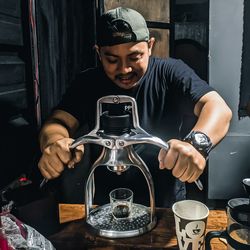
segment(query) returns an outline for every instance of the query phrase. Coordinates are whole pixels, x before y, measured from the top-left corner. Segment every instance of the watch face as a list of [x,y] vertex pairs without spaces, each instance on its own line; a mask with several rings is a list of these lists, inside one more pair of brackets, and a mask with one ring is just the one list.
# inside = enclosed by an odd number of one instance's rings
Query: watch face
[[196,133],[195,135],[194,133],[194,138],[197,144],[202,145],[200,146],[204,145],[205,146],[209,144],[209,143],[206,136],[205,135],[200,133]]
[[208,155],[208,154],[212,148],[212,144],[208,136],[205,134],[201,132],[195,131],[191,131],[184,139],[184,141],[186,141],[190,143],[195,148],[207,159]]

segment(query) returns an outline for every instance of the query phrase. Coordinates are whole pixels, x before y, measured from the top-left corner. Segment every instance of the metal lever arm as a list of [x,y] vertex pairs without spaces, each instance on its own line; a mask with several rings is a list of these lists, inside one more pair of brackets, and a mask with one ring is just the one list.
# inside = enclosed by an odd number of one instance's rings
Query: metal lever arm
[[135,144],[144,144],[142,143],[152,144],[160,147],[166,150],[167,152],[169,149],[169,145],[161,139],[157,137],[149,135],[150,134],[138,134],[122,139],[118,139],[116,140],[116,144],[117,148],[121,147],[121,146],[123,147]]
[[[122,146],[122,147],[134,144],[138,144],[145,143],[152,144],[158,146],[163,149],[167,151],[168,151],[170,147],[168,143],[159,138],[146,133],[147,134],[137,134],[129,137],[122,140],[119,140],[119,138],[116,142],[116,145],[118,148]],[[203,185],[202,183],[198,178],[195,182],[196,186],[202,191],[203,189]]]
[[88,134],[83,136],[82,136],[78,138],[70,145],[70,149],[73,149],[78,146],[83,144],[90,143],[91,143],[103,146],[104,147],[111,148],[109,149],[113,148],[114,144],[114,139],[107,138],[103,138],[103,137],[96,135]]

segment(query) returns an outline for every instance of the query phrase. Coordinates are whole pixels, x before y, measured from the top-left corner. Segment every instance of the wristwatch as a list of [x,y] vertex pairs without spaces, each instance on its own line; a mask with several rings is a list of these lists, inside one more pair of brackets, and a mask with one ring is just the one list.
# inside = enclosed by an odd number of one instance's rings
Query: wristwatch
[[213,146],[211,141],[209,137],[204,133],[199,131],[192,131],[182,140],[189,143],[198,151],[203,155],[206,160],[208,159],[209,152],[210,152]]

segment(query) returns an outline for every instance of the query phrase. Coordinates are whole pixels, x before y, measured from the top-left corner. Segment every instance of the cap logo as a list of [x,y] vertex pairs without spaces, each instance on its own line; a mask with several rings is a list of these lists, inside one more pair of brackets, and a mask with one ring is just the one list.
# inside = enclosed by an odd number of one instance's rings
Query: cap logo
[[121,37],[125,39],[132,39],[132,34],[130,33],[118,32],[116,32],[111,35],[115,38]]

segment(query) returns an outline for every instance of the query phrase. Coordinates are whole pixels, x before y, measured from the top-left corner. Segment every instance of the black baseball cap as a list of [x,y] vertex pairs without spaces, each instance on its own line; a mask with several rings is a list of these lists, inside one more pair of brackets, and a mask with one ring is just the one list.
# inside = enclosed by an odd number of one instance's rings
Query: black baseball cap
[[149,41],[149,31],[146,22],[144,18],[140,13],[133,9],[122,7],[117,7],[119,8],[112,9],[108,11],[101,16],[97,22],[97,45],[102,46],[110,46],[125,43],[132,42]]

